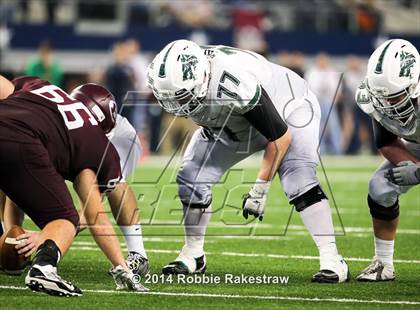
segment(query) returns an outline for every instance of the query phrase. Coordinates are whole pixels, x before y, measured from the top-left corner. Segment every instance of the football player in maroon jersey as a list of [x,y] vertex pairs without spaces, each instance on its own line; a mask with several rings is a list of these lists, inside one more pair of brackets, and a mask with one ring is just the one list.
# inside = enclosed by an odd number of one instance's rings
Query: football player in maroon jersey
[[[115,102],[112,100],[107,100],[107,93],[101,93],[94,84],[85,84],[78,87],[71,92],[70,96],[83,102],[93,115],[97,115],[100,120],[99,125],[118,152],[122,176],[121,180],[113,191],[107,193],[107,197],[113,214],[116,221],[124,236],[129,254],[126,260],[127,265],[133,273],[143,276],[149,271],[149,264],[144,246],[136,198],[134,193],[127,181],[128,177],[133,173],[140,158],[141,148],[139,140],[136,131],[127,119],[117,114]],[[23,212],[8,198],[6,201],[0,199],[0,219],[3,213],[3,223],[6,230],[14,225],[23,225]],[[39,232],[35,231],[27,231],[16,238],[21,242],[16,247],[18,253],[27,256],[32,255],[36,249]],[[79,213],[80,221],[80,230],[87,228],[86,220],[81,209]],[[93,89],[95,93],[90,92]]]
[[[79,100],[71,97],[59,88],[35,77],[23,77],[10,82],[2,77],[0,81],[0,168],[0,189],[33,220],[42,231],[39,236],[39,246],[24,282],[33,290],[60,296],[81,296],[81,290],[58,276],[56,267],[61,257],[71,245],[79,225],[79,218],[64,180],[71,181],[82,203],[86,219],[90,223],[89,227],[96,241],[113,266],[110,272],[119,287],[140,291],[146,289],[134,280],[133,273],[129,270],[125,262],[113,228],[104,211],[101,200],[101,192],[111,191],[118,182],[121,174],[118,155],[114,147],[108,141],[101,126],[102,116],[98,110],[94,114]],[[112,94],[97,85],[87,91],[87,97],[98,92],[106,100],[113,100]]]

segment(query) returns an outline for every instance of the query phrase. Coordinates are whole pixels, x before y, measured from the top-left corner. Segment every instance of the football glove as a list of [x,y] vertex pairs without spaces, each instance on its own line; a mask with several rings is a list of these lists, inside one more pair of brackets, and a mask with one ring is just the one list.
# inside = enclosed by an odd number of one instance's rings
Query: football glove
[[268,191],[272,181],[266,181],[258,179],[248,194],[245,194],[242,207],[243,211],[243,217],[247,220],[249,215],[253,215],[256,219],[258,217],[260,221],[262,221],[266,202],[267,196]]
[[133,274],[132,272],[125,269],[120,265],[117,266],[109,270],[109,273],[113,278],[116,284],[116,289],[119,290],[123,290],[125,289],[133,291],[141,292],[145,292],[149,291],[149,289],[145,287],[140,283],[141,277],[138,275]]
[[403,161],[398,163],[397,167],[392,168],[388,169],[385,173],[385,177],[391,182],[398,185],[403,186],[408,186],[420,184],[420,164],[417,164],[411,161]]

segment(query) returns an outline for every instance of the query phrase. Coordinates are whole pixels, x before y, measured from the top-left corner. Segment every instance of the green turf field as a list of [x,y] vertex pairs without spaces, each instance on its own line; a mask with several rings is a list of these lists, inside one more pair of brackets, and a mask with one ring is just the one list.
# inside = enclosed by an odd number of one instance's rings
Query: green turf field
[[[373,253],[373,244],[370,225],[370,216],[366,204],[367,182],[379,162],[378,158],[327,158],[323,160],[326,175],[320,168],[320,178],[331,199],[339,249],[348,262],[353,277],[349,284],[333,285],[311,284],[311,277],[318,269],[317,252],[298,215],[288,204],[277,179],[271,188],[265,217],[262,223],[252,222],[246,223],[240,214],[241,196],[246,193],[254,180],[257,169],[249,163],[231,170],[214,189],[213,207],[214,213],[207,237],[207,275],[220,276],[222,284],[161,283],[160,272],[163,265],[175,258],[183,243],[181,219],[181,206],[176,197],[175,170],[159,168],[159,161],[143,165],[137,170],[132,182],[139,199],[146,246],[151,264],[152,279],[160,283],[144,284],[151,289],[151,293],[141,294],[114,291],[114,283],[107,273],[109,265],[86,232],[76,238],[74,244],[61,263],[60,273],[84,290],[84,296],[80,298],[56,298],[30,292],[23,287],[24,275],[17,277],[0,275],[0,309],[26,308],[59,309],[58,307],[114,309],[151,309],[157,308],[186,309],[210,308],[221,309],[243,308],[262,309],[272,308],[299,309],[307,308],[316,309],[338,308],[343,309],[397,309],[401,308],[420,309],[420,185],[401,198],[401,222],[395,252],[397,281],[385,283],[358,283],[353,279],[368,263]],[[285,276],[288,284],[246,284],[224,283],[224,274],[255,276]]]

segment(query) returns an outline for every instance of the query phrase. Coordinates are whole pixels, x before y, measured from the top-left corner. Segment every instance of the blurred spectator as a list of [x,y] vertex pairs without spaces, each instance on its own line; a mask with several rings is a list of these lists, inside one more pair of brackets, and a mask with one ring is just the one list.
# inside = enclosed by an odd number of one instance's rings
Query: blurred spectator
[[184,0],[182,1],[169,1],[167,5],[169,10],[175,17],[179,24],[195,28],[205,27],[209,25],[213,22],[214,12],[214,4],[212,0]]
[[60,1],[56,0],[47,0],[46,3],[46,8],[48,21],[51,23],[55,23],[55,17],[57,5],[58,5]]
[[87,73],[86,78],[87,82],[90,83],[102,84],[104,77],[104,73],[101,69],[101,68],[96,67],[92,69]]
[[355,15],[356,21],[360,31],[366,33],[375,32],[375,33],[379,32],[381,24],[381,13],[377,8],[375,4],[376,0],[365,0],[358,4],[355,11]]
[[48,41],[43,41],[39,47],[39,55],[30,62],[25,69],[25,75],[37,76],[45,80],[47,80],[53,84],[62,87],[63,72],[58,62],[53,58],[52,53],[52,47]]
[[347,69],[344,76],[344,81],[343,94],[345,106],[343,120],[343,128],[344,148],[347,154],[355,154],[359,153],[361,149],[366,149],[373,153],[374,151],[374,146],[372,140],[372,129],[371,120],[369,116],[360,110],[354,100],[355,93],[358,87],[365,76],[365,67],[357,56],[349,56],[347,60]]
[[264,12],[257,6],[251,2],[243,1],[245,2],[240,2],[233,8],[232,13],[235,46],[244,49],[254,51],[262,55],[266,56],[268,49],[267,43],[264,38],[263,22]]
[[297,51],[293,51],[295,52],[292,52],[292,57],[290,69],[292,70],[299,75],[299,76],[304,77],[305,72],[305,68],[306,60],[305,55],[301,52]]
[[281,51],[277,56],[277,63],[281,65],[290,69],[299,75],[299,76],[304,77],[305,73],[305,65],[306,61],[305,56],[302,52],[296,51],[290,53],[286,51]]
[[308,71],[305,76],[311,89],[316,95],[319,101],[322,115],[321,117],[320,138],[322,138],[320,147],[321,153],[329,153],[335,155],[341,154],[342,150],[342,144],[341,129],[339,117],[336,104],[341,91],[340,82],[340,73],[335,71],[331,65],[328,55],[321,53],[316,56],[315,62],[315,66]]
[[135,88],[135,77],[133,71],[131,67],[127,65],[128,57],[127,49],[125,47],[123,43],[119,42],[114,44],[112,52],[114,57],[114,63],[109,66],[105,73],[104,77],[104,81],[105,85],[110,91],[114,95],[116,102],[118,106],[118,110],[122,116],[126,117],[131,123],[133,122],[132,111],[132,106],[128,104],[124,105],[126,96],[128,91],[133,91]]
[[[150,149],[155,152],[159,141],[160,130],[161,124],[161,107],[150,104],[149,99],[151,93],[146,83],[147,75],[147,67],[149,63],[147,58],[141,53],[141,47],[140,42],[134,39],[128,39],[125,43],[128,55],[128,60],[127,65],[130,66],[134,74],[136,95],[132,98],[134,106],[132,108],[132,124],[136,129],[143,148],[143,157],[148,155]],[[149,140],[148,142],[145,135],[149,132]]]

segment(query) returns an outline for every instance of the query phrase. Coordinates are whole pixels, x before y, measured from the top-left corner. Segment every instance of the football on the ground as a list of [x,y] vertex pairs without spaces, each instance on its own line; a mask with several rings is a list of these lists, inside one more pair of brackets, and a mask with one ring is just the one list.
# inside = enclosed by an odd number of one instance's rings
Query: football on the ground
[[12,275],[17,275],[21,274],[29,263],[30,258],[23,255],[19,255],[15,247],[19,242],[16,237],[26,232],[24,230],[21,226],[14,225],[0,237],[0,266],[3,270],[5,272]]

